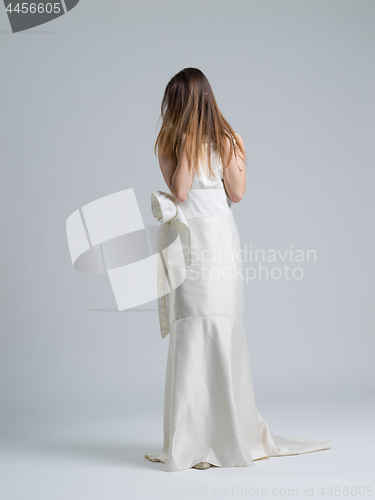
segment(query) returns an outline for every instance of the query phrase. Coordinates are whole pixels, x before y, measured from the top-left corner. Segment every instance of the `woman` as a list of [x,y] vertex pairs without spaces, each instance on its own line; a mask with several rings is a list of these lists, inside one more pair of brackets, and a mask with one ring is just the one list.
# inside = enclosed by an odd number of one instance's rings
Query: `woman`
[[301,438],[285,438],[272,434],[256,407],[245,331],[243,324],[243,286],[239,236],[231,208],[232,203],[238,203],[243,197],[246,187],[245,151],[242,137],[235,132],[220,112],[206,76],[196,68],[185,68],[174,76],[167,85],[161,107],[162,125],[155,144],[162,173],[171,194],[158,191],[152,194],[152,207],[154,215],[162,224],[161,229],[177,228],[186,260],[183,279],[179,275],[181,268],[178,264],[169,266],[169,278],[163,280],[163,290],[170,292],[159,297],[159,315],[162,337],[170,333],[164,400],[164,447],[159,453],[144,455],[148,460],[165,463],[167,472],[184,470],[190,468],[206,469],[213,467],[253,466],[255,460],[267,459],[271,456],[290,455],[328,449],[332,446],[331,442],[308,441]]

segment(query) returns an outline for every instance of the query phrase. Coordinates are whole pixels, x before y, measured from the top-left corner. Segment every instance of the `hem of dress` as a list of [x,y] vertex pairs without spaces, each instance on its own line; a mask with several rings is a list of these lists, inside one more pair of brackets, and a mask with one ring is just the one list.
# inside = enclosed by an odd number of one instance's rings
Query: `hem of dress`
[[[318,451],[326,451],[332,448],[332,441],[329,441],[323,442],[317,442],[320,444],[326,445],[326,446],[316,450],[303,451],[297,450],[290,451],[289,453],[281,453],[266,455],[252,459],[253,462],[266,459],[279,457],[301,455],[303,454],[314,453]],[[166,472],[179,472],[193,468],[194,468],[195,463],[185,468],[181,469],[171,470],[173,471],[168,470],[168,463],[158,458],[161,452],[158,453],[151,454],[150,453],[151,457],[146,454],[144,458],[152,462],[157,463],[164,463],[167,467]],[[207,460],[201,460],[206,461],[215,467],[225,468],[232,467],[247,467],[254,466],[254,463],[241,465],[229,464],[224,465],[217,463],[213,463]],[[303,438],[294,438],[303,441],[307,441]],[[153,456],[155,458],[150,458]]]
[[[209,461],[206,461],[213,467],[225,468],[234,467],[249,467],[254,466],[254,463],[248,464],[238,465],[232,464],[234,465],[226,465],[215,463],[213,463]],[[167,466],[167,463],[160,459],[156,457],[152,458],[150,458],[150,456],[146,454],[144,458],[154,463],[162,463]],[[183,469],[172,470],[174,471],[165,470],[167,471],[165,472],[180,472],[194,468],[195,463],[191,465]],[[254,462],[260,460],[268,459],[271,457],[267,455],[257,458],[251,460]],[[151,454],[151,456],[154,455],[159,455],[157,454]]]

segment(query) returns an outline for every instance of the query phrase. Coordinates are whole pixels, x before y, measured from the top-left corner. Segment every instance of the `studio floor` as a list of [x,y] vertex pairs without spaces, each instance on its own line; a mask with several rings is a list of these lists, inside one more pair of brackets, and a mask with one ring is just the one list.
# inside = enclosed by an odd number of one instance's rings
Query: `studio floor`
[[0,453],[0,498],[4,500],[105,500],[187,498],[238,498],[279,497],[296,498],[373,497],[374,471],[374,407],[367,397],[334,401],[326,400],[268,403],[257,406],[275,434],[321,440],[332,440],[332,449],[297,456],[273,457],[267,460],[255,461],[253,467],[215,468],[203,471],[191,469],[182,472],[166,473],[164,464],[147,461],[143,455],[158,451],[162,444],[162,414],[151,411],[114,418],[78,418],[65,424],[54,422],[42,427],[10,433],[2,438]]

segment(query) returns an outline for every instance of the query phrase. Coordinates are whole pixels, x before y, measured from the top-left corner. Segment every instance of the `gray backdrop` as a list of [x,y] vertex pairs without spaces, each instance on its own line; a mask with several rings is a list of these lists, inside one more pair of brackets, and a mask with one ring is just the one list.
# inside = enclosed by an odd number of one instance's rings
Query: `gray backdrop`
[[[249,161],[247,169],[248,186],[244,199],[233,207],[243,246],[266,250],[315,249],[317,262],[302,263],[304,275],[300,280],[253,279],[245,286],[247,335],[256,397],[259,405],[317,398],[328,412],[336,400],[370,402],[374,384],[373,352],[374,246],[374,70],[375,10],[374,0],[277,0],[187,1],[161,0],[106,2],[82,0],[70,13],[35,29],[12,35],[4,8],[0,10],[1,90],[2,241],[1,252],[2,279],[0,357],[1,434],[9,436],[85,419],[153,415],[160,444],[166,357],[169,338],[161,339],[155,301],[119,314],[107,276],[84,274],[72,269],[64,224],[69,215],[84,204],[123,189],[134,188],[146,226],[156,224],[150,209],[150,192],[166,188],[153,152],[162,96],[168,80],[184,67],[198,67],[207,75],[223,115],[243,137]],[[331,427],[316,437],[331,440]],[[265,419],[277,424],[277,415],[270,412]]]

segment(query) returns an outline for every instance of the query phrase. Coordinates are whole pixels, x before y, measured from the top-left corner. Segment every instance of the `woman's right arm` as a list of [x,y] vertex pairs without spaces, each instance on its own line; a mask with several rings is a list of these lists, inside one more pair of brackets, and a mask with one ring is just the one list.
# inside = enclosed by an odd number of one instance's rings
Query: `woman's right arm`
[[[246,189],[246,174],[245,161],[242,156],[238,156],[233,152],[229,163],[226,168],[224,168],[223,174],[224,186],[228,195],[234,204],[241,201]],[[244,148],[244,143],[242,137],[238,134],[236,134],[238,140]],[[228,138],[227,147],[228,155],[231,147]]]

